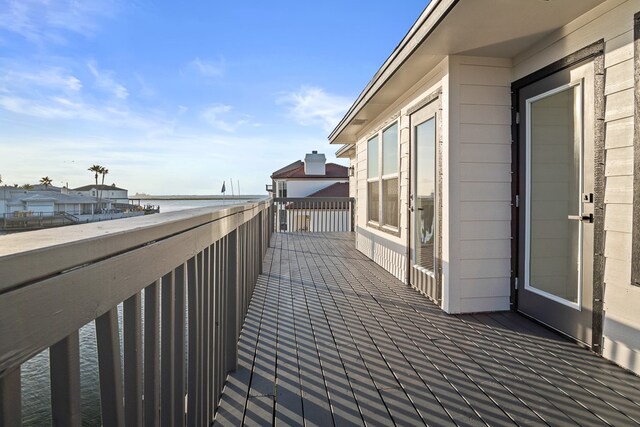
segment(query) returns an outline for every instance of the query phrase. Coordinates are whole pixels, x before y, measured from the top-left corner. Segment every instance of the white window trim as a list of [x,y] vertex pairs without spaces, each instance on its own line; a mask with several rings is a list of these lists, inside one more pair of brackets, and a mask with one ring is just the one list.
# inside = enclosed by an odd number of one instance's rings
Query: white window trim
[[[369,178],[368,176],[369,172],[367,169],[367,224],[383,231],[394,233],[398,233],[400,229],[400,169],[401,161],[400,136],[401,130],[399,117],[397,114],[394,119],[377,129],[377,131],[370,134],[366,140],[367,148],[367,168],[369,163],[369,142],[373,139],[377,137],[378,141],[378,176]],[[397,210],[398,214],[397,218],[398,226],[389,225],[384,223],[384,205],[383,182],[390,179],[397,179],[398,187]],[[393,126],[397,126],[397,139],[396,143],[397,157],[397,167],[396,172],[389,174],[383,174],[384,148],[384,144],[383,133]],[[378,182],[378,215],[379,221],[370,220],[369,201],[369,183]]]

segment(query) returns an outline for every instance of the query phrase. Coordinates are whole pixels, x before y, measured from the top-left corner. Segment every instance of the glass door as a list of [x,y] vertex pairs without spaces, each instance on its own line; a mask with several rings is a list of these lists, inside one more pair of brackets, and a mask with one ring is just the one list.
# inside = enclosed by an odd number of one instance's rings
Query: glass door
[[439,103],[432,102],[411,115],[412,142],[411,147],[411,175],[412,179],[410,199],[411,237],[411,279],[412,285],[437,301],[440,297],[440,289],[437,271],[438,262],[439,238],[438,228],[439,224],[438,217],[439,207],[437,158],[438,124],[438,113]]
[[593,64],[586,64],[577,68],[559,72],[520,90],[520,139],[522,146],[520,181],[520,255],[521,288],[518,292],[518,309],[548,325],[587,344],[591,342],[593,249],[593,105]]

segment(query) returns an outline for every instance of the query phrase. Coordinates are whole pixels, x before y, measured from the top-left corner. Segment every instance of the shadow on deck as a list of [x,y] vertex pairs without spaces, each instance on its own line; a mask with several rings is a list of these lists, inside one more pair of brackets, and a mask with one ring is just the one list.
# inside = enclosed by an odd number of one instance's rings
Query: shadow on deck
[[295,234],[277,233],[273,237],[240,338],[238,369],[228,377],[215,423],[219,425],[492,425],[634,425],[640,423],[640,378],[575,345],[512,312],[455,316],[445,314],[423,296],[400,282],[354,249],[351,234]]

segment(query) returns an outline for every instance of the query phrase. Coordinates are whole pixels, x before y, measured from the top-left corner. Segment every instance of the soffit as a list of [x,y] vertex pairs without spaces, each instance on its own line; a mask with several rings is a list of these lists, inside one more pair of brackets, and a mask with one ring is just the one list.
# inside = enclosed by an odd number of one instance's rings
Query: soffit
[[464,55],[503,58],[513,58],[550,34],[605,1],[603,0],[460,0],[455,4],[450,1],[442,1],[426,13],[432,13],[432,19],[419,19],[402,42],[377,73],[336,128],[328,138],[332,144],[354,144],[359,131],[391,105],[448,55]]

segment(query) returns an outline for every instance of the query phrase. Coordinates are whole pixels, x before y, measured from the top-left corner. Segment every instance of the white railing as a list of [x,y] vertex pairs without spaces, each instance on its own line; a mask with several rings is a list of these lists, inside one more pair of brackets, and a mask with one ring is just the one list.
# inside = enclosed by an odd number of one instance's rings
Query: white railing
[[[273,227],[272,202],[266,200],[225,208],[205,208],[11,235],[0,237],[0,426],[21,426],[21,366],[39,352],[49,348],[51,391],[51,415],[55,426],[81,426],[79,331],[84,324],[95,322],[98,356],[102,425],[107,426],[208,425],[212,420],[227,373],[235,368],[237,361],[237,341]],[[117,307],[122,303],[123,349],[120,345]]]
[[293,197],[289,198],[274,198],[274,231],[279,232],[352,232],[354,225],[354,199],[347,197]]

